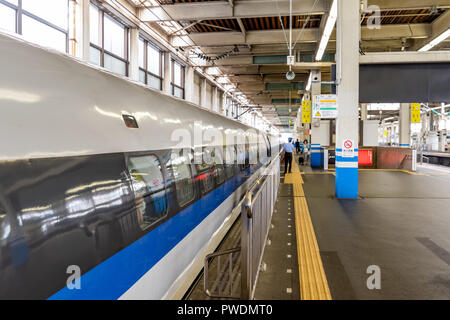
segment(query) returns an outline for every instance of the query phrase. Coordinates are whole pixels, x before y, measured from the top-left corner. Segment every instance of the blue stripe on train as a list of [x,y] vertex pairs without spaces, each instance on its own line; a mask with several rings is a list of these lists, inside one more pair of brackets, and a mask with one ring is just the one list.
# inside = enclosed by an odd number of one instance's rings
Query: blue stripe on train
[[67,300],[71,299],[90,300],[96,299],[101,300],[108,300],[117,299],[123,294],[197,226],[253,174],[257,169],[251,170],[249,169],[231,179],[202,198],[127,247],[123,249],[81,276],[81,290],[70,290],[65,287],[50,297],[49,300]]

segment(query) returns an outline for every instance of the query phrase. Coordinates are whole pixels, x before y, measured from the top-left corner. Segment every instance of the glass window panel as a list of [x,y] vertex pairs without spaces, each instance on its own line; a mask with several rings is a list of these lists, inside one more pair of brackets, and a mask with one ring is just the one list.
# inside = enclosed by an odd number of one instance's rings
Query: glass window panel
[[156,49],[150,45],[148,45],[147,50],[147,70],[152,73],[159,76],[161,75],[160,64],[160,51]]
[[175,96],[182,99],[184,98],[184,90],[180,88],[174,86],[174,96]]
[[68,0],[38,0],[40,1],[32,0],[22,0],[22,5],[23,9],[53,24],[57,26],[66,30],[68,29]]
[[196,148],[195,154],[196,160],[197,174],[197,178],[196,178],[199,183],[200,191],[203,195],[207,193],[214,188],[214,182],[213,165],[207,162],[211,161],[210,160],[210,156],[207,149],[202,150],[201,148]]
[[109,70],[116,73],[123,75],[126,75],[126,63],[105,53],[104,58],[104,67]]
[[149,87],[159,90],[161,90],[161,79],[158,78],[150,74],[148,74],[147,79],[148,79],[148,83],[147,83]]
[[90,27],[89,25],[90,31],[90,42],[98,46],[101,46],[100,31],[100,24],[99,11],[97,7],[91,4],[90,9]]
[[182,150],[181,152],[172,152],[171,157],[171,161],[174,177],[176,188],[177,198],[179,206],[182,207],[193,200],[195,195],[194,190],[194,180],[191,173],[191,169],[190,162],[191,164],[192,155],[188,151],[183,154]]
[[141,70],[139,70],[139,81],[145,84],[146,83],[145,76],[145,71]]
[[225,175],[224,166],[221,164],[216,164],[215,167],[215,172],[216,184],[218,185],[222,184],[225,180]]
[[105,14],[104,23],[104,49],[120,57],[125,58],[125,27],[121,25],[113,19],[109,17],[109,16]]
[[173,64],[174,68],[174,72],[173,74],[174,76],[173,83],[181,87],[182,87],[182,76],[181,71],[182,73],[182,69],[181,65],[175,62]]
[[6,0],[6,2],[8,2],[17,6],[18,6],[18,0]]
[[129,158],[128,169],[130,173],[133,190],[135,195],[135,199],[138,216],[138,221],[142,229],[145,229],[152,224],[165,216],[167,211],[167,200],[165,192],[164,181],[161,169],[161,165],[156,156],[149,155],[147,156],[134,156]]
[[2,29],[11,32],[15,32],[16,15],[16,11],[2,4],[0,4],[0,29]]
[[145,59],[144,54],[144,46],[145,44],[143,40],[141,39],[139,39],[139,67],[145,69],[145,65],[144,63]]
[[101,58],[100,60],[101,51],[93,47],[90,47],[90,62],[96,65],[100,66]]
[[24,15],[22,18],[22,32],[25,39],[29,41],[34,42],[40,45],[53,48],[66,53],[66,35],[63,33],[57,30],[39,22],[29,17]]

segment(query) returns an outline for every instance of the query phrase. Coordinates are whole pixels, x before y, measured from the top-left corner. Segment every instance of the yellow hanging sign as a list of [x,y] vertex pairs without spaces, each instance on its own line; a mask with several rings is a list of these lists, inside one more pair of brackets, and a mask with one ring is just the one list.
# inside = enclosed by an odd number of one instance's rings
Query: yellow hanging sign
[[421,121],[420,110],[421,112],[421,107],[420,103],[412,103],[411,106],[411,123],[420,123]]
[[311,101],[306,101],[305,99],[302,104],[302,123],[306,124],[310,124],[311,122]]

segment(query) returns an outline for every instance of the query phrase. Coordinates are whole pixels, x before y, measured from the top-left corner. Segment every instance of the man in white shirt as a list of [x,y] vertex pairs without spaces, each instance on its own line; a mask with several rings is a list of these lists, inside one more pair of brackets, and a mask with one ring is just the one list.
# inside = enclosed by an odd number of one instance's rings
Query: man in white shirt
[[289,165],[289,173],[291,173],[292,165],[293,154],[294,146],[292,143],[292,138],[289,138],[289,142],[284,144],[283,148],[285,155],[285,174],[287,173],[288,167]]

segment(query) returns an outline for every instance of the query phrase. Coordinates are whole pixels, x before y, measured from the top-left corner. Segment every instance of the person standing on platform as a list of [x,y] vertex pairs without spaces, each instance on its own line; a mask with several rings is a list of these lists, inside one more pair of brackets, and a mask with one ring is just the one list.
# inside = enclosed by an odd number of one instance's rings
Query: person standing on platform
[[288,171],[288,165],[289,167],[289,173],[292,173],[292,163],[294,146],[292,143],[292,138],[289,138],[289,142],[284,144],[283,148],[285,155],[284,154],[285,162],[285,175]]
[[298,153],[300,152],[300,141],[297,139],[295,145],[297,154]]
[[303,154],[304,152],[305,162],[306,164],[309,160],[310,152],[310,148],[308,142],[308,140],[305,140],[303,144],[304,145]]

